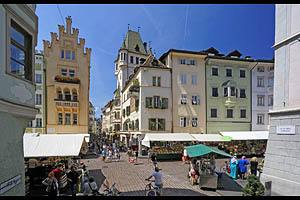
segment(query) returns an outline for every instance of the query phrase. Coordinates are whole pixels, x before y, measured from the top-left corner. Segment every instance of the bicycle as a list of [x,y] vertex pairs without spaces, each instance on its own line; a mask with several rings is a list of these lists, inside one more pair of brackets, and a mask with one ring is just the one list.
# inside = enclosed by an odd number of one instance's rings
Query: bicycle
[[145,179],[145,181],[150,181],[147,185],[146,183],[145,190],[145,196],[160,196],[159,187],[155,185],[151,184],[156,181],[153,180]]
[[115,186],[116,183],[112,183],[114,184],[109,188],[107,188],[104,190],[104,194],[102,195],[107,196],[120,196],[121,192],[119,192]]

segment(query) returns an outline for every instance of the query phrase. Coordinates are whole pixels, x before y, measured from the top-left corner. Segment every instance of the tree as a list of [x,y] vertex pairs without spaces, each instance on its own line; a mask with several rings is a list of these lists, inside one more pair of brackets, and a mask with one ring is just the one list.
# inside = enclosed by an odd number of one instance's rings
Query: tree
[[243,192],[243,196],[264,196],[264,187],[262,183],[260,183],[259,179],[254,175],[249,175],[247,179],[248,183],[246,185],[242,190]]

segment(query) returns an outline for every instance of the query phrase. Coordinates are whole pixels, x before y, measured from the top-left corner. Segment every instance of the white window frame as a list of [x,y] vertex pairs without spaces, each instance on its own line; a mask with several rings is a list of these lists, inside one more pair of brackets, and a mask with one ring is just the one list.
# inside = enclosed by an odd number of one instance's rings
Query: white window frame
[[189,127],[189,118],[187,117],[180,117],[180,127],[184,128],[185,127]]
[[[213,98],[219,97],[219,88],[217,87],[212,87],[211,90],[211,97],[215,97]],[[213,96],[213,89],[217,89],[217,96]]]
[[186,85],[187,81],[187,75],[185,74],[181,74],[180,76],[180,80],[182,85]]
[[[264,114],[257,114],[257,122],[256,120],[257,125],[264,125]],[[261,120],[260,118],[261,116]]]
[[198,118],[194,117],[192,119],[192,127],[197,127],[198,125]]
[[191,84],[193,85],[197,85],[198,83],[198,78],[197,74],[192,74],[191,79]]
[[200,96],[192,96],[191,101],[192,99],[192,105],[200,105]]
[[257,76],[257,87],[264,87],[265,86],[264,81],[264,76]]
[[188,100],[187,95],[185,94],[181,94],[180,103],[180,104],[184,105],[187,104]]
[[[233,69],[229,67],[226,67],[225,70],[225,77],[233,77]],[[231,70],[231,76],[227,76],[227,70]]]
[[[265,104],[265,96],[263,95],[257,95],[257,106],[264,106]],[[262,103],[261,104],[259,99],[262,99]]]
[[[246,119],[247,117],[247,109],[245,108],[240,108],[240,118],[242,119]],[[244,118],[242,118],[241,113],[242,110],[245,110],[246,113]]]
[[183,65],[187,64],[186,63],[186,59],[182,58],[180,58],[180,62],[179,63]]
[[[212,66],[211,69],[211,76],[219,76],[219,71],[219,67],[215,66]],[[217,72],[218,75],[213,75],[213,69],[217,69],[218,73]]]

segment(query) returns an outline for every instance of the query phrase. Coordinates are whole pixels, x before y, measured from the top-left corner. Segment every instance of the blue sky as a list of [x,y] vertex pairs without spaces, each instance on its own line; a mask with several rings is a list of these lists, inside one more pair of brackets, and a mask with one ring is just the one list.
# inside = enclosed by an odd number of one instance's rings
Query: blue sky
[[171,48],[195,51],[207,49],[212,46],[225,55],[236,49],[243,53],[242,57],[249,55],[257,59],[272,59],[274,55],[274,50],[270,47],[274,44],[275,24],[275,5],[270,4],[266,5],[261,4],[257,5],[253,4],[247,5],[228,4],[224,5],[220,4],[193,4],[189,5],[183,4],[156,5],[128,4],[121,5],[99,4],[82,4],[78,5],[64,4],[59,5],[62,16],[60,14],[57,4],[38,4],[36,13],[39,18],[38,44],[36,49],[43,50],[43,40],[51,40],[50,32],[58,32],[58,24],[64,25],[66,16],[72,16],[72,27],[79,28],[79,36],[86,39],[86,47],[92,48],[90,82],[90,100],[97,109],[96,116],[100,117],[101,113],[101,109],[109,100],[113,98],[113,92],[116,88],[116,79],[114,75],[114,61],[116,58],[123,39],[130,23],[130,30],[137,31],[137,27],[141,27],[140,32],[143,42],[147,42],[152,41],[153,50],[158,58]]

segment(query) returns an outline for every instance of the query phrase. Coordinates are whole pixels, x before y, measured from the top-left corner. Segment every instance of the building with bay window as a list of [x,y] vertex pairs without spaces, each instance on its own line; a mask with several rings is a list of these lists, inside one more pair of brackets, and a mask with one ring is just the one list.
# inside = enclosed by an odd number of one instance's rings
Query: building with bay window
[[90,64],[91,48],[85,48],[85,39],[81,38],[78,39],[79,30],[75,28],[71,29],[72,21],[71,17],[67,17],[66,20],[67,28],[58,24],[59,34],[51,32],[51,42],[44,40],[44,56],[46,72],[46,91],[47,109],[46,114],[47,133],[62,133],[66,134],[71,133],[76,133],[87,134],[89,131],[89,98],[90,76]]

